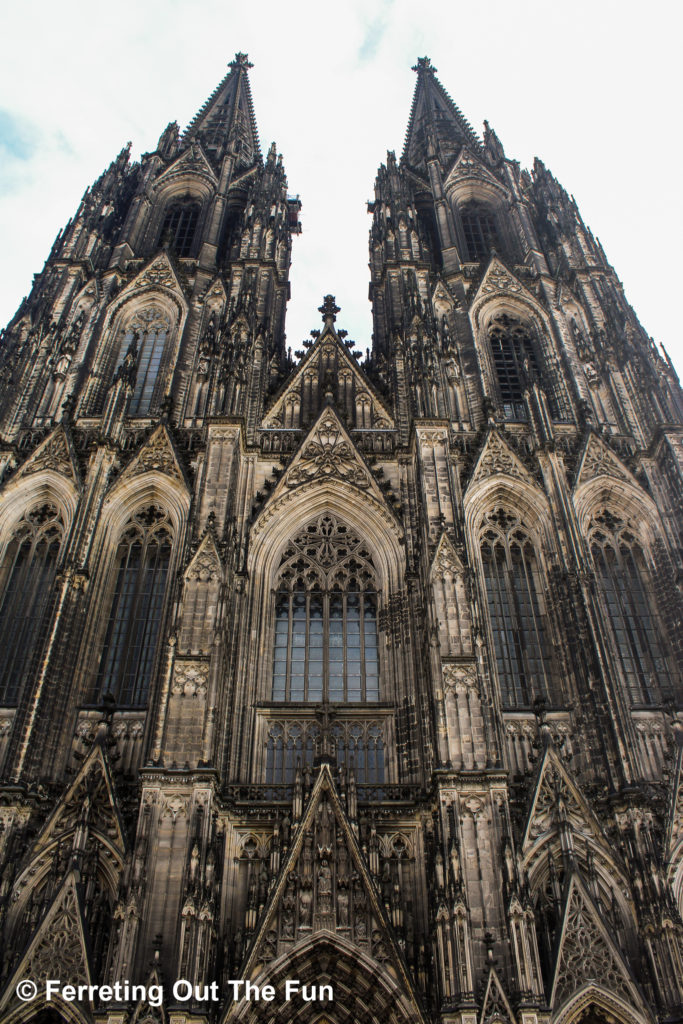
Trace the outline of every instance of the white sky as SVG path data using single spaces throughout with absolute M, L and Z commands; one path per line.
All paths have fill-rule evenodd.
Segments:
M 68 0 L 4 4 L 0 29 L 4 41 L 0 83 L 0 325 L 11 317 L 47 255 L 56 233 L 74 212 L 83 192 L 131 138 L 134 158 L 153 148 L 170 119 L 184 127 L 218 83 L 237 49 L 247 52 L 254 64 L 250 79 L 263 153 L 273 139 L 283 155 L 291 192 L 302 197 L 303 234 L 294 240 L 292 295 L 287 322 L 288 343 L 294 350 L 320 320 L 317 309 L 325 292 L 333 293 L 342 309 L 338 321 L 363 350 L 371 344 L 366 200 L 372 198 L 375 174 L 388 149 L 401 153 L 416 77 L 410 69 L 418 56 L 430 55 L 443 85 L 478 132 L 487 117 L 509 155 L 529 168 L 537 154 L 578 202 L 583 218 L 600 239 L 645 329 L 665 346 L 683 373 L 683 347 L 676 304 L 681 285 L 677 247 L 681 226 L 680 32 L 671 0 L 575 0 L 572 4 L 533 0 L 447 0 L 349 0 L 345 3 L 252 1 L 218 0 L 121 0 L 114 4 Z

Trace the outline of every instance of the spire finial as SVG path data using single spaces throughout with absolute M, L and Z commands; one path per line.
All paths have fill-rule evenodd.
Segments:
M 341 310 L 336 304 L 335 297 L 332 295 L 325 295 L 323 301 L 323 305 L 319 307 L 319 311 L 322 315 L 323 322 L 330 325 L 336 320 L 336 314 Z
M 432 64 L 429 57 L 425 56 L 417 59 L 417 64 L 412 67 L 412 70 L 417 73 L 423 72 L 427 72 L 431 74 L 436 74 L 437 70 Z
M 250 62 L 246 53 L 238 52 L 235 56 L 234 60 L 229 63 L 228 66 L 233 71 L 239 68 L 243 68 L 246 70 L 251 69 L 254 65 Z

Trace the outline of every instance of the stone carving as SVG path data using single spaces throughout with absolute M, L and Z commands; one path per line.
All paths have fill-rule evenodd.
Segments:
M 498 262 L 494 262 L 487 273 L 478 292 L 485 294 L 494 294 L 502 292 L 517 294 L 522 293 L 524 289 L 520 283 Z
M 370 477 L 352 443 L 347 439 L 337 418 L 331 413 L 322 417 L 304 445 L 299 458 L 287 474 L 286 485 L 291 488 L 313 479 L 328 478 L 339 478 L 360 488 L 370 487 Z
M 442 672 L 445 692 L 465 692 L 469 690 L 477 691 L 478 687 L 476 666 L 474 664 L 466 665 L 447 663 L 442 666 Z
M 172 686 L 172 695 L 184 697 L 204 697 L 207 691 L 209 667 L 208 663 L 194 661 L 190 662 L 177 660 L 175 665 Z
M 530 475 L 510 448 L 496 431 L 491 431 L 477 463 L 472 483 L 497 473 L 503 473 L 508 476 L 529 481 Z
M 175 277 L 166 256 L 159 256 L 142 275 L 138 283 L 143 286 L 172 288 L 176 289 L 176 282 Z
M 52 470 L 67 477 L 73 481 L 76 480 L 73 463 L 70 455 L 66 438 L 63 428 L 58 427 L 37 449 L 20 469 L 18 475 L 28 475 L 44 470 Z
M 596 435 L 590 434 L 577 480 L 576 487 L 588 480 L 601 475 L 606 475 L 632 484 L 632 478 L 616 455 Z
M 151 471 L 156 471 L 182 481 L 182 476 L 169 438 L 164 428 L 159 427 L 152 437 L 148 440 L 132 463 L 127 468 L 125 474 L 127 478 Z
M 630 1002 L 634 998 L 626 979 L 625 968 L 618 958 L 596 918 L 595 913 L 575 876 L 571 882 L 566 905 L 562 944 L 559 952 L 556 969 L 556 982 L 553 995 L 553 1005 L 558 1007 L 587 981 L 599 980 L 601 985 Z
M 36 943 L 23 969 L 24 976 L 42 982 L 49 978 L 59 978 L 67 982 L 90 982 L 83 938 L 82 920 L 73 877 L 70 877 L 63 889 L 61 897 L 52 908 L 40 930 Z

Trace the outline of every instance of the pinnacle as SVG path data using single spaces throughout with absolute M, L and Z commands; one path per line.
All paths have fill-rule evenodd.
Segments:
M 336 319 L 336 314 L 341 310 L 336 304 L 335 297 L 332 295 L 325 295 L 323 301 L 323 305 L 319 307 L 319 311 L 322 315 L 323 321 L 331 325 Z

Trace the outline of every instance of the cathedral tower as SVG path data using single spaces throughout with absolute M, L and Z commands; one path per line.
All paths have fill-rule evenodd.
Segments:
M 569 195 L 538 160 L 530 174 L 509 158 L 488 123 L 480 140 L 422 57 L 402 158 L 390 152 L 376 179 L 370 238 L 373 350 L 364 362 L 342 328 L 333 295 L 322 298 L 320 326 L 291 361 L 283 335 L 292 239 L 301 226 L 275 146 L 261 156 L 244 54 L 237 54 L 222 82 L 182 135 L 173 123 L 137 164 L 125 149 L 88 191 L 5 333 L 0 350 L 0 836 L 1 1020 L 107 1024 L 241 1022 L 510 1024 L 683 1020 L 683 716 L 680 567 L 683 538 L 683 397 L 671 365 L 641 328 L 616 276 Z M 47 978 L 86 987 L 74 1000 L 59 989 L 46 1000 Z M 16 993 L 20 979 L 35 981 L 38 998 L 28 1005 Z M 263 998 L 245 998 L 240 978 L 258 986 Z

